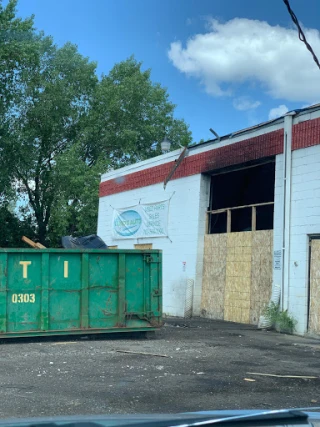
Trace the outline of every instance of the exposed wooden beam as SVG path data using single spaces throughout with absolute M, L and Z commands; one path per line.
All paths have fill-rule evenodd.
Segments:
M 252 231 L 256 231 L 256 206 L 252 206 L 252 225 L 251 227 Z
M 226 212 L 229 210 L 234 210 L 239 209 L 256 207 L 263 206 L 274 205 L 274 202 L 267 202 L 263 203 L 253 204 L 240 206 L 224 208 L 216 210 L 208 211 L 207 212 L 207 213 L 216 214 Z
M 187 147 L 184 147 L 184 148 L 179 157 L 177 160 L 175 160 L 174 164 L 170 172 L 164 181 L 164 189 L 165 189 L 167 184 L 170 180 L 174 174 L 176 170 L 182 162 L 185 157 L 186 157 L 188 152 Z
M 231 210 L 229 210 L 231 209 L 227 210 L 227 233 L 230 233 L 231 231 Z

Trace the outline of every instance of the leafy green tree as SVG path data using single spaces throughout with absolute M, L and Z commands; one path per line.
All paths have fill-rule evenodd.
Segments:
M 34 225 L 30 216 L 24 217 L 22 215 L 18 216 L 16 215 L 7 203 L 0 205 L 0 221 L 1 225 L 0 242 L 0 247 L 15 247 L 28 246 L 22 243 L 21 238 L 24 235 L 28 236 L 33 238 L 35 230 Z
M 185 122 L 174 118 L 175 105 L 170 102 L 167 90 L 157 83 L 153 83 L 150 78 L 151 70 L 141 70 L 142 63 L 136 61 L 133 56 L 128 59 L 115 65 L 107 76 L 103 76 L 96 89 L 90 112 L 86 120 L 86 125 L 82 141 L 85 160 L 90 164 L 94 163 L 99 159 L 104 158 L 107 162 L 110 169 L 117 168 L 143 160 L 161 153 L 159 142 L 163 140 L 165 135 L 172 141 L 172 150 L 182 145 L 188 145 L 191 141 L 191 134 Z
M 0 0 L 0 166 L 1 170 L 0 179 L 0 190 L 1 202 L 3 202 L 3 198 L 8 196 L 11 191 L 11 164 L 4 155 L 7 139 L 11 132 L 9 120 L 10 115 L 15 113 L 15 103 L 21 90 L 20 85 L 20 80 L 29 59 L 33 57 L 37 48 L 37 44 L 38 36 L 35 35 L 33 28 L 33 17 L 23 20 L 16 17 L 15 11 L 17 0 L 10 0 L 5 7 Z
M 66 235 L 73 235 L 75 236 L 93 234 L 96 232 L 97 222 L 99 182 L 101 174 L 105 169 L 105 164 L 98 161 L 91 165 L 83 161 L 83 153 L 80 144 L 75 144 L 66 152 L 57 158 L 56 168 L 57 180 L 59 180 L 60 192 L 55 199 L 52 208 L 52 212 L 49 224 L 49 235 L 50 244 L 56 246 L 60 244 L 61 236 Z
M 39 45 L 38 56 L 25 72 L 21 84 L 22 89 L 20 99 L 16 101 L 15 108 L 18 114 L 12 114 L 10 120 L 11 138 L 6 150 L 8 160 L 15 159 L 12 164 L 13 174 L 19 185 L 20 194 L 26 194 L 36 222 L 39 241 L 45 243 L 52 207 L 60 192 L 60 180 L 56 172 L 56 159 L 69 149 L 75 143 L 81 128 L 81 119 L 87 112 L 94 87 L 97 81 L 95 73 L 95 64 L 90 62 L 79 54 L 75 46 L 67 44 L 61 48 L 57 48 L 50 39 L 44 37 Z M 70 164 L 70 174 L 74 173 Z

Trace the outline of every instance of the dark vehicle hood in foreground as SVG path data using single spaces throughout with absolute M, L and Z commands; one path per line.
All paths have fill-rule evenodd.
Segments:
M 138 425 L 149 426 L 181 426 L 186 427 L 191 425 L 198 426 L 203 426 L 224 423 L 229 425 L 253 425 L 284 426 L 288 427 L 295 425 L 303 426 L 312 425 L 315 427 L 320 427 L 320 412 L 312 411 L 312 408 L 302 410 L 291 409 L 285 410 L 275 410 L 271 411 L 261 410 L 235 410 L 205 411 L 188 413 L 172 414 L 139 414 L 119 415 L 77 416 L 55 417 L 7 419 L 0 421 L 0 426 L 17 427 L 29 426 L 46 427 L 62 426 L 71 427 L 105 427 Z M 307 417 L 303 417 L 304 413 Z

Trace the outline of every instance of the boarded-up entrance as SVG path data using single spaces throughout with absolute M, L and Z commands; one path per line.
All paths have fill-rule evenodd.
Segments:
M 272 262 L 273 230 L 205 235 L 204 263 L 201 307 L 203 316 L 211 318 L 244 323 L 257 324 L 262 311 L 270 298 L 272 286 Z
M 310 290 L 309 301 L 310 299 L 309 308 L 309 332 L 317 334 L 320 334 L 320 239 L 311 239 L 311 245 L 310 268 Z

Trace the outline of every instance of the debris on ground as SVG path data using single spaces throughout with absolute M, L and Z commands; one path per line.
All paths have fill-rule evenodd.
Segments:
M 143 413 L 170 413 L 204 411 L 208 410 L 257 409 L 266 408 L 270 409 L 315 406 L 319 404 L 320 388 L 320 379 L 301 379 L 302 376 L 312 377 L 320 373 L 319 351 L 314 351 L 313 346 L 319 345 L 319 340 L 309 337 L 288 336 L 272 332 L 258 331 L 255 326 L 195 318 L 189 321 L 180 320 L 193 326 L 188 328 L 164 327 L 156 331 L 154 340 L 141 339 L 141 335 L 123 333 L 91 336 L 90 340 L 81 337 L 65 338 L 42 338 L 16 339 L 14 345 L 8 343 L 9 339 L 1 341 L 1 396 L 0 409 L 2 417 L 22 417 L 78 415 L 80 407 L 83 415 Z M 296 378 L 279 378 L 271 376 L 256 376 L 247 372 L 265 373 L 274 375 L 294 373 Z M 165 318 L 168 324 L 180 322 L 177 318 Z
M 146 352 L 138 352 L 126 350 L 115 350 L 116 352 L 121 353 L 135 354 L 140 355 L 152 356 L 159 357 L 163 357 L 167 358 L 170 356 L 163 354 L 158 354 Z
M 246 373 L 250 375 L 265 376 L 269 377 L 286 378 L 305 379 L 317 379 L 320 377 L 318 376 L 314 376 L 296 375 L 283 375 L 264 373 L 260 373 L 248 372 Z

